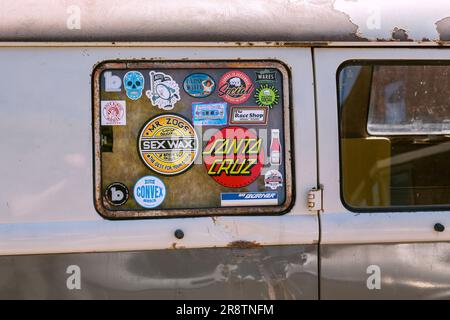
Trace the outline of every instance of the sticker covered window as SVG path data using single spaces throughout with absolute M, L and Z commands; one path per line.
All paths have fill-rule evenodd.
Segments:
M 198 216 L 216 214 L 279 214 L 287 211 L 292 202 L 292 186 L 290 150 L 289 73 L 283 64 L 271 61 L 234 62 L 106 62 L 99 65 L 94 72 L 94 103 L 95 163 L 95 206 L 103 216 L 111 218 L 176 216 Z

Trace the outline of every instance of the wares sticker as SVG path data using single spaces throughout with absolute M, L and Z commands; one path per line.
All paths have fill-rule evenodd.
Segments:
M 180 96 L 180 90 L 178 84 L 174 81 L 172 77 L 164 73 L 160 72 L 151 71 L 149 72 L 150 78 L 150 90 L 146 90 L 146 95 L 151 101 L 152 105 L 164 110 L 172 110 L 177 102 L 181 99 Z
M 184 91 L 189 95 L 193 97 L 199 98 L 203 98 L 208 96 L 214 91 L 216 86 L 215 82 L 212 77 L 207 74 L 201 73 L 190 74 L 184 81 L 183 84 Z
M 246 124 L 263 125 L 267 124 L 269 108 L 268 107 L 248 106 L 231 106 L 230 124 Z
M 210 103 L 206 104 L 200 103 L 192 103 L 192 109 L 193 121 L 194 125 L 227 125 L 227 103 L 223 102 L 217 103 Z
M 250 78 L 243 72 L 236 70 L 225 73 L 222 77 L 219 82 L 219 91 L 218 95 L 228 102 L 234 104 L 241 104 L 248 100 L 254 88 L 253 84 Z
M 261 71 L 257 71 L 255 72 L 256 76 L 256 81 L 260 83 L 271 83 L 276 82 L 276 73 L 275 71 L 267 70 L 263 70 Z
M 262 139 L 257 137 L 254 133 L 245 128 L 239 127 L 226 127 L 217 132 L 208 142 L 203 152 L 203 159 L 207 170 L 207 174 L 220 184 L 227 187 L 236 188 L 244 187 L 250 184 L 257 179 L 260 174 L 264 161 L 264 154 L 262 146 Z
M 153 208 L 157 207 L 162 204 L 165 198 L 166 194 L 166 188 L 163 182 L 159 178 L 152 176 L 146 176 L 139 179 L 135 184 L 133 193 L 135 201 L 141 206 L 145 208 Z
M 165 175 L 174 175 L 182 172 L 188 169 L 193 163 L 197 155 L 198 141 L 197 134 L 193 127 L 186 119 L 174 114 L 165 114 L 150 119 L 144 126 L 140 133 L 138 142 L 140 155 L 145 164 L 151 169 L 158 173 Z
M 101 101 L 101 125 L 107 126 L 110 125 L 126 125 L 126 101 Z

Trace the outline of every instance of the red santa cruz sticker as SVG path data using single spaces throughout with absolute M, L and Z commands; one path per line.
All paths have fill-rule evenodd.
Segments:
M 250 184 L 259 177 L 264 161 L 264 154 L 262 146 L 262 139 L 258 137 L 247 129 L 240 127 L 226 127 L 217 132 L 208 142 L 203 152 L 203 159 L 209 176 L 210 176 L 220 184 L 227 187 L 236 188 L 244 187 Z
M 248 100 L 254 88 L 253 84 L 250 78 L 244 73 L 238 70 L 234 70 L 226 73 L 220 78 L 219 84 L 218 95 L 228 102 L 232 104 L 239 104 L 243 103 Z

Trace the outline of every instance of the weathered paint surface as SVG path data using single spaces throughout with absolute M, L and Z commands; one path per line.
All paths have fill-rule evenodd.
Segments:
M 151 299 L 318 299 L 317 254 L 317 245 L 303 246 L 273 246 L 248 249 L 235 249 L 227 248 L 145 251 L 133 252 L 50 255 L 8 256 L 0 257 L 0 299 L 20 298 L 25 299 Z M 81 290 L 74 289 L 69 290 L 67 286 L 68 278 L 70 284 L 75 284 L 74 272 L 67 273 L 68 266 L 79 266 Z
M 378 244 L 366 245 L 321 245 L 321 298 L 326 299 L 450 299 L 450 243 L 413 243 L 411 244 L 398 244 L 384 245 Z M 379 289 L 375 288 L 374 268 L 369 266 L 379 267 L 380 283 Z M 368 280 L 370 289 L 367 285 Z
M 355 1 L 341 0 L 336 0 L 334 4 L 334 9 L 347 14 L 352 22 L 358 26 L 358 35 L 371 41 L 383 40 L 412 41 L 432 41 L 443 40 L 437 27 L 437 23 L 444 18 L 450 16 L 450 2 L 443 0 L 416 1 L 406 0 L 393 1 L 391 0 L 359 0 Z
M 427 38 L 429 41 L 448 40 L 448 26 L 443 21 L 450 16 L 450 3 L 446 0 L 431 0 L 426 2 L 419 0 L 380 1 L 362 0 L 355 1 L 341 0 L 238 0 L 231 1 L 213 0 L 168 1 L 164 0 L 97 1 L 83 0 L 43 0 L 38 2 L 31 0 L 3 2 L 0 11 L 0 41 L 181 41 L 185 42 L 224 41 L 305 41 L 344 41 L 393 40 L 392 35 L 394 28 L 404 29 L 411 40 L 420 41 Z

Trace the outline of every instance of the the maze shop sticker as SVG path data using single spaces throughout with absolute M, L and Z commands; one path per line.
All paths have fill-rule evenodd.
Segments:
M 126 101 L 101 101 L 101 125 L 107 126 L 110 125 L 126 125 Z
M 263 125 L 267 124 L 269 108 L 268 107 L 248 106 L 232 106 L 230 113 L 230 124 L 246 124 Z
M 217 103 L 206 103 L 208 104 L 200 103 L 193 103 L 192 105 L 193 125 L 227 125 L 227 103 L 223 102 Z
M 144 79 L 143 74 L 137 71 L 128 71 L 124 76 L 123 81 L 126 92 L 127 97 L 132 100 L 136 100 L 140 98 L 142 96 L 142 92 L 144 87 Z
M 278 205 L 278 196 L 277 192 L 241 192 L 237 193 L 221 193 L 221 207 L 240 206 L 261 206 Z
M 225 127 L 212 136 L 203 151 L 203 160 L 206 166 L 207 174 L 220 184 L 227 187 L 236 188 L 244 187 L 250 184 L 257 179 L 261 172 L 264 161 L 264 154 L 262 144 L 262 139 L 257 137 L 254 133 L 245 128 L 239 127 Z
M 118 206 L 122 205 L 126 203 L 129 197 L 129 191 L 127 187 L 123 184 L 118 182 L 114 182 L 107 187 L 105 191 L 105 197 L 107 201 L 110 205 L 117 206 Z
M 148 167 L 158 173 L 165 175 L 172 175 L 180 173 L 188 169 L 194 161 L 197 155 L 198 141 L 197 134 L 193 127 L 187 120 L 180 116 L 173 114 L 165 114 L 150 119 L 144 126 L 140 133 L 138 143 L 140 156 Z
M 278 104 L 279 100 L 280 97 L 277 89 L 273 86 L 265 84 L 264 84 L 260 86 L 262 87 L 257 88 L 254 95 L 256 103 L 260 106 L 267 106 L 271 108 L 275 105 Z
M 283 177 L 281 173 L 277 170 L 268 170 L 265 174 L 264 183 L 265 181 L 265 187 L 274 190 L 278 189 L 278 188 L 283 186 Z
M 235 70 L 226 73 L 222 76 L 219 82 L 218 89 L 218 95 L 222 98 L 229 103 L 234 104 L 241 104 L 248 100 L 252 92 L 253 92 L 254 86 L 249 76 L 241 71 Z
M 141 206 L 145 208 L 155 208 L 162 204 L 165 198 L 166 194 L 166 188 L 163 182 L 158 178 L 154 176 L 146 176 L 139 179 L 136 183 L 134 187 L 133 193 L 135 201 Z
M 207 74 L 201 73 L 195 73 L 190 75 L 184 80 L 183 85 L 184 91 L 189 95 L 193 97 L 199 98 L 203 98 L 208 96 L 215 90 L 216 84 L 212 77 Z
M 146 90 L 146 95 L 151 101 L 152 105 L 164 110 L 170 110 L 174 108 L 176 102 L 180 101 L 180 92 L 178 84 L 173 79 L 171 76 L 161 72 L 149 71 L 150 81 L 150 90 Z

